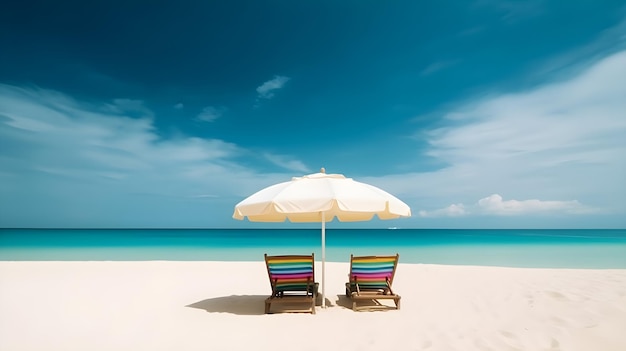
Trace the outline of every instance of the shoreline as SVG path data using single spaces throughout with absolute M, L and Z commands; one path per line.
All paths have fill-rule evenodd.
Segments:
M 395 292 L 402 296 L 402 308 L 396 311 L 353 312 L 343 293 L 349 262 L 326 262 L 326 288 L 328 308 L 317 307 L 317 314 L 264 314 L 263 300 L 271 293 L 264 261 L 0 261 L 0 349 L 13 350 L 135 350 L 140 349 L 163 350 L 249 349 L 270 350 L 278 345 L 299 344 L 306 350 L 324 350 L 342 348 L 371 350 L 390 347 L 399 349 L 460 350 L 623 350 L 626 346 L 626 337 L 622 330 L 626 322 L 626 269 L 532 268 L 399 263 L 393 286 Z M 321 262 L 316 259 L 316 280 L 321 281 Z

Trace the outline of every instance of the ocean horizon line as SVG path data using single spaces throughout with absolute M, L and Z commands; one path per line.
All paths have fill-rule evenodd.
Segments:
M 256 227 L 252 228 L 240 227 L 0 227 L 0 230 L 290 230 L 321 230 L 321 228 L 309 227 L 302 228 L 292 227 Z M 622 228 L 599 228 L 595 227 L 583 228 L 545 228 L 541 227 L 531 228 L 439 228 L 421 228 L 399 227 L 352 227 L 330 228 L 327 225 L 326 230 L 426 230 L 430 231 L 443 230 L 472 231 L 470 230 L 490 231 L 499 230 L 514 231 L 537 230 L 566 231 L 578 230 L 583 231 L 593 230 L 612 231 L 617 231 L 626 230 L 626 227 Z

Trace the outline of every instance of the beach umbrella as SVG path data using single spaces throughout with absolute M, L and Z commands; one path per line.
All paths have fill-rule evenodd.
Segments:
M 321 172 L 294 178 L 289 181 L 269 186 L 253 194 L 236 205 L 233 216 L 234 219 L 242 220 L 246 218 L 252 222 L 283 222 L 288 220 L 292 222 L 321 222 L 322 270 L 322 307 L 325 307 L 325 223 L 336 219 L 342 222 L 370 221 L 375 216 L 384 220 L 411 216 L 411 211 L 408 205 L 389 193 L 377 187 L 357 181 L 340 174 L 326 174 L 322 167 Z

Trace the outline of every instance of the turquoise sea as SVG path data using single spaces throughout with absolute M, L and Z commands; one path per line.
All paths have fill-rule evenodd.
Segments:
M 400 254 L 400 262 L 411 263 L 474 265 L 489 265 L 519 267 L 574 268 L 626 268 L 626 230 L 463 230 L 395 229 L 326 229 L 326 261 L 348 262 L 351 253 L 358 255 L 375 254 Z M 321 229 L 314 229 L 0 229 L 0 261 L 119 261 L 168 260 L 191 261 L 263 261 L 263 253 L 274 254 L 305 254 L 313 252 L 317 260 L 321 260 Z

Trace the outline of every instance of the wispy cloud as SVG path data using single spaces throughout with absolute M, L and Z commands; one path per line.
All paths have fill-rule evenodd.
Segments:
M 425 76 L 430 75 L 443 70 L 459 63 L 461 61 L 459 60 L 449 60 L 445 61 L 441 61 L 433 63 L 424 68 L 421 72 L 421 75 Z
M 544 13 L 543 1 L 498 1 L 496 5 L 502 14 L 502 19 L 509 22 L 515 22 L 524 19 L 535 17 L 540 15 Z
M 622 20 L 604 30 L 591 42 L 556 56 L 544 62 L 531 74 L 529 78 L 537 80 L 547 77 L 554 79 L 556 74 L 570 74 L 574 72 L 583 70 L 588 66 L 608 55 L 626 49 L 626 17 Z
M 160 139 L 155 132 L 150 111 L 139 117 L 127 117 L 127 111 L 141 110 L 142 103 L 136 102 L 130 104 L 125 100 L 116 100 L 111 104 L 97 106 L 84 104 L 56 92 L 41 89 L 29 90 L 0 84 L 0 114 L 4 116 L 0 131 L 7 148 L 3 149 L 12 158 L 17 158 L 15 152 L 28 152 L 30 157 L 22 165 L 32 169 L 46 166 L 52 169 L 68 165 L 85 170 L 114 169 L 121 171 L 132 169 L 153 169 L 157 166 L 173 162 L 205 161 L 210 163 L 221 161 L 238 153 L 238 149 L 235 145 L 214 139 L 185 138 L 170 140 Z M 19 149 L 11 148 L 19 144 Z
M 191 195 L 188 197 L 193 198 L 199 198 L 197 199 L 204 198 L 215 198 L 219 197 L 217 195 L 209 194 L 199 194 L 197 195 Z
M 523 20 L 541 15 L 545 12 L 544 1 L 540 0 L 514 1 L 516 0 L 500 0 L 496 1 L 490 0 L 478 0 L 473 4 L 478 7 L 493 8 L 499 13 L 502 20 L 508 23 L 514 23 Z
M 626 51 L 601 61 L 583 74 L 567 82 L 542 87 L 530 92 L 492 97 L 448 114 L 449 120 L 457 122 L 457 125 L 432 131 L 430 142 L 433 147 L 428 154 L 458 164 L 469 157 L 477 161 L 488 161 L 517 159 L 533 156 L 553 162 L 532 163 L 532 167 L 544 167 L 566 162 L 593 163 L 607 163 L 622 150 L 626 143 L 622 136 L 626 126 L 626 119 L 622 117 L 626 104 L 620 97 L 626 96 L 626 85 L 621 83 L 621 78 L 626 78 Z
M 144 108 L 142 102 L 121 99 L 102 104 L 85 103 L 51 90 L 24 88 L 0 84 L 0 201 L 0 226 L 179 226 L 183 227 L 208 225 L 211 214 L 223 218 L 230 218 L 231 204 L 270 183 L 289 178 L 284 174 L 260 174 L 233 161 L 249 152 L 236 145 L 219 139 L 204 139 L 182 135 L 172 138 L 162 138 L 154 126 L 151 112 Z M 198 199 L 212 203 L 198 207 Z
M 174 105 L 174 109 L 180 110 L 184 109 L 184 104 L 179 102 L 180 103 L 178 103 Z
M 445 208 L 431 211 L 420 210 L 418 213 L 420 217 L 457 217 L 466 215 L 467 213 L 463 204 L 453 204 Z
M 139 100 L 127 99 L 114 99 L 112 104 L 105 104 L 109 111 L 117 114 L 121 114 L 126 116 L 135 115 L 137 116 L 152 117 L 153 113 L 145 106 L 143 101 Z
M 564 201 L 544 201 L 536 199 L 526 200 L 504 200 L 500 194 L 494 194 L 479 200 L 473 206 L 467 206 L 461 203 L 451 205 L 445 208 L 432 211 L 419 211 L 420 217 L 455 217 L 469 215 L 486 215 L 507 216 L 537 214 L 553 214 L 557 213 L 572 214 L 590 213 L 592 210 L 585 207 L 576 200 Z
M 482 26 L 473 26 L 475 27 L 470 27 L 463 30 L 458 33 L 458 36 L 463 37 L 467 37 L 475 35 L 480 33 L 484 31 L 486 27 Z
M 285 169 L 302 173 L 310 173 L 310 168 L 306 167 L 304 163 L 298 160 L 295 160 L 287 156 L 283 155 L 277 155 L 268 153 L 264 153 L 264 157 L 273 164 Z
M 626 117 L 626 83 L 626 50 L 595 62 L 575 75 L 552 84 L 546 83 L 529 91 L 482 96 L 449 109 L 446 113 L 441 127 L 423 134 L 428 144 L 425 154 L 444 166 L 435 171 L 400 175 L 378 180 L 378 184 L 411 202 L 413 207 L 430 211 L 454 204 L 469 204 L 487 194 L 506 194 L 514 199 L 576 199 L 586 206 L 605 212 L 626 214 L 626 188 L 623 181 L 626 177 Z M 460 212 L 458 207 L 446 210 L 455 213 Z
M 274 98 L 274 92 L 282 88 L 290 79 L 289 77 L 281 76 L 276 76 L 272 79 L 263 83 L 261 86 L 257 87 L 258 98 L 269 99 Z
M 223 113 L 223 109 L 219 109 L 211 106 L 207 106 L 197 115 L 196 119 L 200 121 L 207 122 L 212 122 L 221 117 Z

